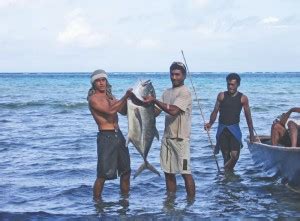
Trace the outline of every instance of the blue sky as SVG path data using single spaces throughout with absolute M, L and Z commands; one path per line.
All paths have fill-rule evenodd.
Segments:
M 109 71 L 167 71 L 171 62 L 175 60 L 182 60 L 180 49 L 183 49 L 189 66 L 190 71 L 235 71 L 239 72 L 252 71 L 300 71 L 300 0 L 162 0 L 127 0 L 105 0 L 0 0 L 0 72 L 79 71 L 85 71 L 89 72 L 99 68 Z

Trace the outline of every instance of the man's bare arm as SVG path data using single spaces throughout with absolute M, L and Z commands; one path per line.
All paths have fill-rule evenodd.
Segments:
M 146 105 L 145 103 L 138 98 L 136 96 L 133 92 L 130 96 L 130 99 L 132 102 L 133 103 L 136 105 L 141 106 Z M 123 107 L 119 112 L 119 113 L 123 115 L 127 115 L 127 101 L 126 103 Z
M 156 116 L 157 118 L 158 114 L 159 116 L 162 111 L 161 109 L 155 106 L 154 113 L 155 111 L 155 118 Z
M 173 116 L 175 116 L 182 112 L 182 110 L 178 107 L 175 105 L 167 104 L 162 102 L 151 96 L 146 96 L 148 97 L 144 97 L 144 103 L 147 104 L 153 103 L 153 104 L 157 105 L 160 109 L 161 112 L 161 110 Z M 159 113 L 157 109 L 156 111 L 156 113 L 158 116 L 160 112 Z
M 281 116 L 279 123 L 283 126 L 285 126 L 286 123 L 292 112 L 300 113 L 300 109 L 299 107 L 296 107 L 292 108 L 287 112 Z
M 118 112 L 122 111 L 122 107 L 123 109 L 126 104 L 127 100 L 127 98 L 131 96 L 132 93 L 131 90 L 128 90 L 124 96 L 119 100 L 115 102 L 111 105 L 103 105 L 104 102 L 106 102 L 106 100 L 105 98 L 101 99 L 97 98 L 98 97 L 92 96 L 89 100 L 89 104 L 91 108 L 98 112 L 110 115 L 116 114 Z
M 300 107 L 293 107 L 295 108 L 291 108 L 290 111 L 293 112 L 300 113 Z
M 209 130 L 214 123 L 215 121 L 220 108 L 220 104 L 221 102 L 224 98 L 224 93 L 222 92 L 220 92 L 217 97 L 216 103 L 215 104 L 214 109 L 211 114 L 210 117 L 209 123 L 206 123 L 204 128 Z
M 133 93 L 131 97 L 130 98 L 132 102 L 136 105 L 140 106 L 147 105 L 137 97 L 135 97 L 137 96 Z
M 182 110 L 178 107 L 175 105 L 173 105 L 167 104 L 155 99 L 154 101 L 154 105 L 155 103 L 160 109 L 169 114 L 173 116 L 175 116 L 182 112 Z
M 241 100 L 243 107 L 247 123 L 249 131 L 250 137 L 250 141 L 253 142 L 254 142 L 254 132 L 252 119 L 251 114 L 249 103 L 247 96 L 243 95 L 241 99 Z
M 118 111 L 121 115 L 127 115 L 127 101 L 126 101 L 122 108 Z

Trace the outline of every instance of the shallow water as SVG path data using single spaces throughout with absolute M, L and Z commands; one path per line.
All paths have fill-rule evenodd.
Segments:
M 211 217 L 228 218 L 261 217 L 273 218 L 290 217 L 300 217 L 300 194 L 294 192 L 282 184 L 279 177 L 265 173 L 260 165 L 255 165 L 245 142 L 238 163 L 233 174 L 218 173 L 206 133 L 203 129 L 203 121 L 194 95 L 191 143 L 191 162 L 197 190 L 195 202 L 187 199 L 182 178 L 177 176 L 178 189 L 175 196 L 166 196 L 164 179 L 146 170 L 131 183 L 130 196 L 121 196 L 119 190 L 119 180 L 107 181 L 101 202 L 93 202 L 92 197 L 92 187 L 96 174 L 96 138 L 97 128 L 88 110 L 86 96 L 89 86 L 89 73 L 20 73 L 18 74 L 0 74 L 0 219 L 34 218 L 47 219 L 69 218 L 76 219 L 120 218 L 161 219 L 187 219 Z M 300 73 L 242 73 L 241 92 L 245 93 L 249 98 L 254 126 L 258 134 L 269 135 L 272 122 L 276 116 L 299 104 L 300 96 Z M 193 80 L 206 121 L 213 108 L 218 92 L 226 90 L 225 73 L 192 73 Z M 151 79 L 159 98 L 165 88 L 171 86 L 168 73 L 111 73 L 110 78 L 114 94 L 119 98 L 125 93 L 126 89 L 133 86 L 137 79 Z M 162 174 L 159 164 L 160 141 L 154 140 L 148 159 Z M 134 173 L 142 162 L 141 158 L 133 146 L 130 146 L 131 166 Z M 164 123 L 164 115 L 157 117 L 157 128 L 162 138 Z M 126 138 L 127 132 L 127 117 L 120 116 L 120 126 Z M 245 119 L 242 113 L 241 118 L 241 126 L 244 138 L 249 134 Z M 214 142 L 217 123 L 213 125 L 211 137 Z M 218 155 L 219 166 L 223 166 L 222 157 Z M 192 88 L 188 78 L 185 83 Z

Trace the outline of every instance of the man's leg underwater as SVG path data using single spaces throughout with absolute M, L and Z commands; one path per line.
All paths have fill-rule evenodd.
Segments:
M 230 159 L 230 153 L 229 149 L 225 148 L 222 148 L 221 146 L 221 150 L 224 162 L 224 167 L 226 164 Z
M 93 196 L 95 200 L 97 200 L 101 198 L 101 196 L 103 189 L 105 181 L 105 178 L 97 178 L 94 184 L 93 189 Z
M 192 174 L 182 174 L 182 176 L 185 182 L 185 186 L 187 194 L 190 197 L 195 197 L 195 184 Z
M 235 151 L 231 151 L 230 154 L 230 158 L 224 166 L 224 169 L 228 171 L 232 171 L 234 168 L 239 158 L 240 150 L 236 151 L 235 149 Z
M 230 159 L 230 144 L 229 140 L 230 141 L 228 136 L 228 132 L 224 129 L 220 136 L 219 141 L 219 143 L 222 154 L 224 162 L 224 167 L 226 164 Z
M 126 196 L 129 192 L 130 188 L 130 176 L 131 172 L 129 171 L 125 173 L 120 176 L 120 189 L 122 194 L 126 194 Z
M 176 191 L 176 179 L 175 174 L 165 173 L 165 177 L 166 187 L 168 193 L 175 193 Z

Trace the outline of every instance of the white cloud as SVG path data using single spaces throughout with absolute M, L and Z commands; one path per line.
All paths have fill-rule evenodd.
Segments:
M 89 48 L 94 47 L 98 47 L 103 45 L 108 42 L 109 36 L 109 34 L 105 33 L 103 34 L 96 31 L 95 30 L 88 22 L 84 15 L 83 11 L 80 9 L 76 9 L 72 11 L 66 16 L 67 23 L 66 26 L 64 30 L 58 34 L 57 40 L 61 43 L 67 45 L 75 45 L 81 47 Z
M 205 7 L 209 4 L 209 0 L 192 0 L 192 5 L 196 7 L 204 8 Z
M 200 34 L 204 37 L 209 37 L 214 34 L 213 30 L 207 26 L 202 24 L 198 25 L 194 28 L 194 30 L 195 32 Z
M 22 6 L 31 1 L 33 0 L 0 0 L 0 8 L 2 8 L 14 6 Z
M 148 1 L 144 0 L 122 1 L 117 0 L 107 1 L 90 0 L 88 4 L 84 4 L 80 1 L 63 0 L 59 1 L 43 0 L 0 0 L 0 42 L 4 51 L 0 57 L 4 61 L 13 61 L 0 64 L 2 70 L 16 70 L 15 62 L 21 69 L 39 70 L 27 61 L 38 58 L 44 66 L 44 71 L 58 69 L 68 70 L 71 65 L 64 65 L 72 60 L 74 64 L 73 69 L 86 70 L 94 67 L 98 61 L 94 59 L 101 49 L 101 54 L 111 69 L 133 70 L 137 67 L 128 64 L 128 59 L 137 58 L 135 63 L 139 63 L 143 70 L 153 70 L 153 66 L 148 66 L 142 62 L 148 57 L 162 57 L 159 61 L 161 65 L 154 68 L 166 67 L 162 59 L 169 59 L 179 47 L 187 50 L 191 57 L 195 57 L 195 64 L 199 56 L 206 61 L 202 66 L 197 66 L 202 70 L 215 70 L 217 56 L 219 70 L 225 70 L 228 64 L 234 64 L 238 68 L 246 70 L 255 66 L 256 62 L 263 64 L 264 59 L 268 62 L 269 57 L 262 58 L 262 51 L 275 50 L 280 50 L 286 59 L 282 59 L 286 66 L 300 68 L 299 63 L 293 61 L 299 59 L 300 44 L 297 37 L 300 33 L 300 25 L 299 11 L 300 1 L 292 0 L 241 1 L 233 0 L 186 0 Z M 245 59 L 245 63 L 231 63 L 237 58 Z M 19 55 L 25 51 L 28 58 L 25 62 Z M 81 63 L 83 59 L 87 61 L 84 69 Z M 279 66 L 274 61 L 274 69 Z M 249 50 L 252 56 L 247 56 Z M 52 59 L 52 63 L 48 61 Z
M 279 22 L 279 19 L 276 17 L 269 17 L 262 19 L 262 23 L 267 24 L 274 24 Z
M 137 47 L 141 49 L 159 49 L 160 47 L 160 42 L 156 40 L 147 38 L 146 39 L 142 39 L 137 42 Z

